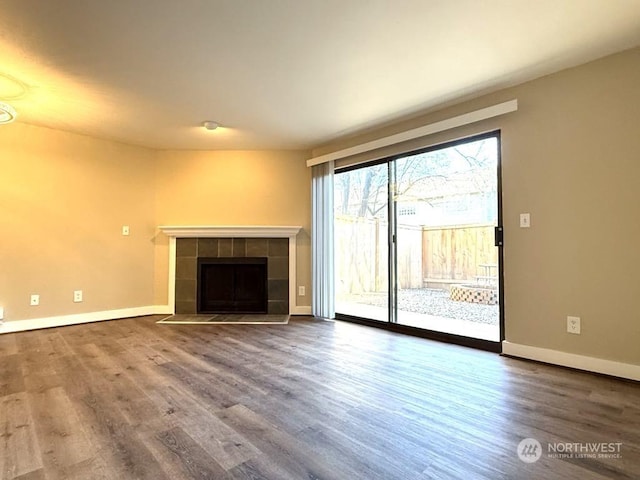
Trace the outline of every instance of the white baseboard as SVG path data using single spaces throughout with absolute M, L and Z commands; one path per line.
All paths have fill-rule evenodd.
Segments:
M 173 315 L 174 313 L 174 309 L 169 305 L 157 305 L 153 307 L 154 309 L 154 314 L 162 314 Z
M 93 312 L 78 314 L 48 317 L 24 320 L 6 321 L 0 324 L 0 334 L 17 332 L 79 324 L 118 319 L 141 316 L 159 314 L 165 314 L 170 315 L 174 313 L 172 307 L 168 305 L 155 305 L 151 306 L 136 307 L 114 310 Z M 297 306 L 291 315 L 311 315 L 311 306 Z
M 93 312 L 78 314 L 48 317 L 24 320 L 6 321 L 0 325 L 0 334 L 63 326 L 101 321 L 165 313 L 163 306 L 144 306 L 142 307 L 137 307 L 114 310 Z
M 289 313 L 292 315 L 311 315 L 311 306 L 297 306 Z
M 640 365 L 623 363 L 548 349 L 513 343 L 506 341 L 502 341 L 502 353 L 510 356 L 539 361 L 546 363 L 578 369 L 638 381 L 640 381 Z

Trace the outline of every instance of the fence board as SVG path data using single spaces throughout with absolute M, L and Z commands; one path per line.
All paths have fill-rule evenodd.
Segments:
M 479 225 L 444 227 L 424 227 L 400 225 L 397 230 L 398 250 L 398 279 L 400 288 L 423 288 L 427 282 L 438 283 L 469 283 L 488 273 L 495 274 L 495 269 L 490 273 L 480 265 L 497 265 L 497 251 L 493 239 L 493 225 Z M 337 293 L 384 292 L 388 290 L 388 265 L 387 221 L 348 216 L 337 216 L 335 220 L 336 271 Z

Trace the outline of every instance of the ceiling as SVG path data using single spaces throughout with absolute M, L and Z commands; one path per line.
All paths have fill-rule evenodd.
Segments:
M 19 121 L 160 149 L 308 149 L 357 132 L 422 112 L 460 97 L 496 90 L 632 47 L 640 45 L 640 0 L 117 0 L 0 0 L 0 100 L 10 103 L 18 111 Z M 200 126 L 205 119 L 217 121 L 224 127 L 210 132 Z

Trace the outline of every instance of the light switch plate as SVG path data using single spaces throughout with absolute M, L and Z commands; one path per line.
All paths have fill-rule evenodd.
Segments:
M 530 214 L 528 213 L 521 213 L 520 216 L 520 227 L 523 228 L 528 228 L 531 226 L 530 221 Z

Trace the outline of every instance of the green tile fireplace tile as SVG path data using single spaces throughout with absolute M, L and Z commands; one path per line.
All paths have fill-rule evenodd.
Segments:
M 268 256 L 269 249 L 268 244 L 268 239 L 256 238 L 246 238 L 246 255 L 249 257 L 264 257 Z
M 175 314 L 197 314 L 196 306 L 196 301 L 188 302 L 180 302 L 176 301 L 175 306 Z
M 288 256 L 289 248 L 289 242 L 288 238 L 276 238 L 274 239 L 269 239 L 269 256 Z
M 195 256 L 193 257 L 176 257 L 176 280 L 181 279 L 193 280 L 196 279 L 197 273 L 197 260 Z
M 198 241 L 198 257 L 207 257 L 214 258 L 218 257 L 218 251 L 219 243 L 217 238 L 199 238 Z
M 218 257 L 229 257 L 233 256 L 232 254 L 233 250 L 232 249 L 233 239 L 229 238 L 220 238 L 218 244 Z
M 273 301 L 269 300 L 268 303 L 268 314 L 289 314 L 289 307 L 288 302 L 284 301 Z
M 232 257 L 246 257 L 246 240 L 243 238 L 234 238 L 232 242 Z
M 177 238 L 176 241 L 176 257 L 195 257 L 197 250 L 197 239 L 193 238 Z
M 286 280 L 268 280 L 268 299 L 271 301 L 279 300 L 280 301 L 288 301 L 289 297 L 289 282 Z
M 268 278 L 271 279 L 287 280 L 289 277 L 289 261 L 288 257 L 268 257 Z
M 176 287 L 175 296 L 176 302 L 188 302 L 192 301 L 195 302 L 196 298 L 196 280 L 180 279 L 176 279 Z

